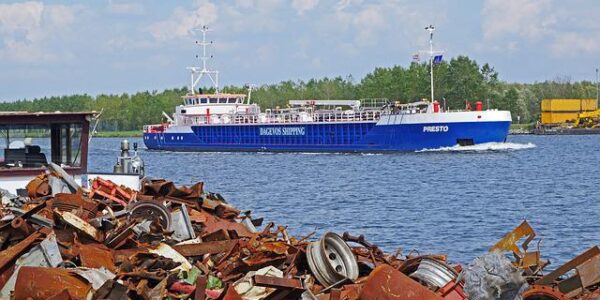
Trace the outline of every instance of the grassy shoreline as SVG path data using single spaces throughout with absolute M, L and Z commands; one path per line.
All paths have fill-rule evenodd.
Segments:
M 125 137 L 142 137 L 144 133 L 140 130 L 134 130 L 132 131 L 109 131 L 95 132 L 94 137 L 106 138 Z

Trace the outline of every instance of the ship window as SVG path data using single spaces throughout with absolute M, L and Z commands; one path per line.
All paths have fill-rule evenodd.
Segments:
M 228 101 L 228 103 L 236 103 L 239 98 L 229 98 Z
M 194 101 L 195 104 L 199 104 L 199 98 L 195 98 Z
M 205 104 L 207 103 L 207 99 L 205 98 L 201 98 L 200 101 L 200 103 Z
M 211 103 L 217 103 L 218 99 L 219 98 L 210 98 L 209 101 Z
M 4 125 L 0 125 L 0 169 L 27 168 L 42 168 L 50 161 L 60 165 L 71 167 L 81 167 L 82 129 L 82 124 L 76 123 L 61 123 L 59 124 L 37 125 L 30 124 Z

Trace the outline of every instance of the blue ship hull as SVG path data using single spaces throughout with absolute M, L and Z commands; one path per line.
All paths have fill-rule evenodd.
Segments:
M 234 151 L 257 152 L 261 151 L 280 152 L 379 152 L 412 151 L 454 146 L 458 144 L 476 144 L 492 142 L 505 142 L 511 121 L 482 121 L 480 122 L 430 123 L 385 125 L 372 122 L 269 124 L 213 125 L 190 126 L 177 130 L 154 133 L 144 133 L 144 143 L 148 149 L 174 151 L 203 151 L 207 152 Z

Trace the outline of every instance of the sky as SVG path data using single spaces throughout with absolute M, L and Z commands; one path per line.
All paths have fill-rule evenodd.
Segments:
M 416 52 L 428 48 L 428 34 L 423 28 L 431 23 L 436 26 L 434 38 L 435 47 L 444 50 L 444 59 L 466 54 L 481 64 L 488 63 L 499 72 L 501 80 L 512 82 L 531 82 L 565 78 L 596 81 L 596 68 L 600 67 L 600 1 L 596 0 L 438 0 L 434 1 L 394 0 L 206 0 L 176 1 L 172 0 L 16 1 L 0 0 L 0 101 L 86 93 L 91 95 L 123 93 L 179 87 L 189 84 L 189 74 L 185 67 L 201 64 L 196 56 L 201 50 L 194 42 L 202 38 L 198 29 L 206 24 L 212 30 L 207 37 L 212 41 L 210 67 L 220 70 L 220 85 L 269 84 L 281 81 L 352 75 L 356 82 L 377 67 L 408 66 Z

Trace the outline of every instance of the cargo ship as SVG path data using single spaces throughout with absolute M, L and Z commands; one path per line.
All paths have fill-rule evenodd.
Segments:
M 189 67 L 191 74 L 190 93 L 184 96 L 182 105 L 177 106 L 172 117 L 163 112 L 167 122 L 144 126 L 143 140 L 147 148 L 153 150 L 225 152 L 229 151 L 316 152 L 381 152 L 412 151 L 462 145 L 472 145 L 491 142 L 505 142 L 511 122 L 510 111 L 484 110 L 481 102 L 477 102 L 475 110 L 451 111 L 442 106 L 436 101 L 421 101 L 405 104 L 378 99 L 352 100 L 290 100 L 287 108 L 262 109 L 256 104 L 251 102 L 252 86 L 246 94 L 235 94 L 219 93 L 218 71 L 207 69 L 206 47 L 212 43 L 206 41 L 207 27 L 202 27 L 202 42 L 197 42 L 202 48 L 202 67 Z M 433 50 L 433 26 L 427 26 L 430 37 L 429 61 L 431 68 L 431 99 L 433 99 L 433 72 L 434 58 L 441 52 Z M 209 78 L 217 92 L 209 94 L 196 87 L 203 77 Z

